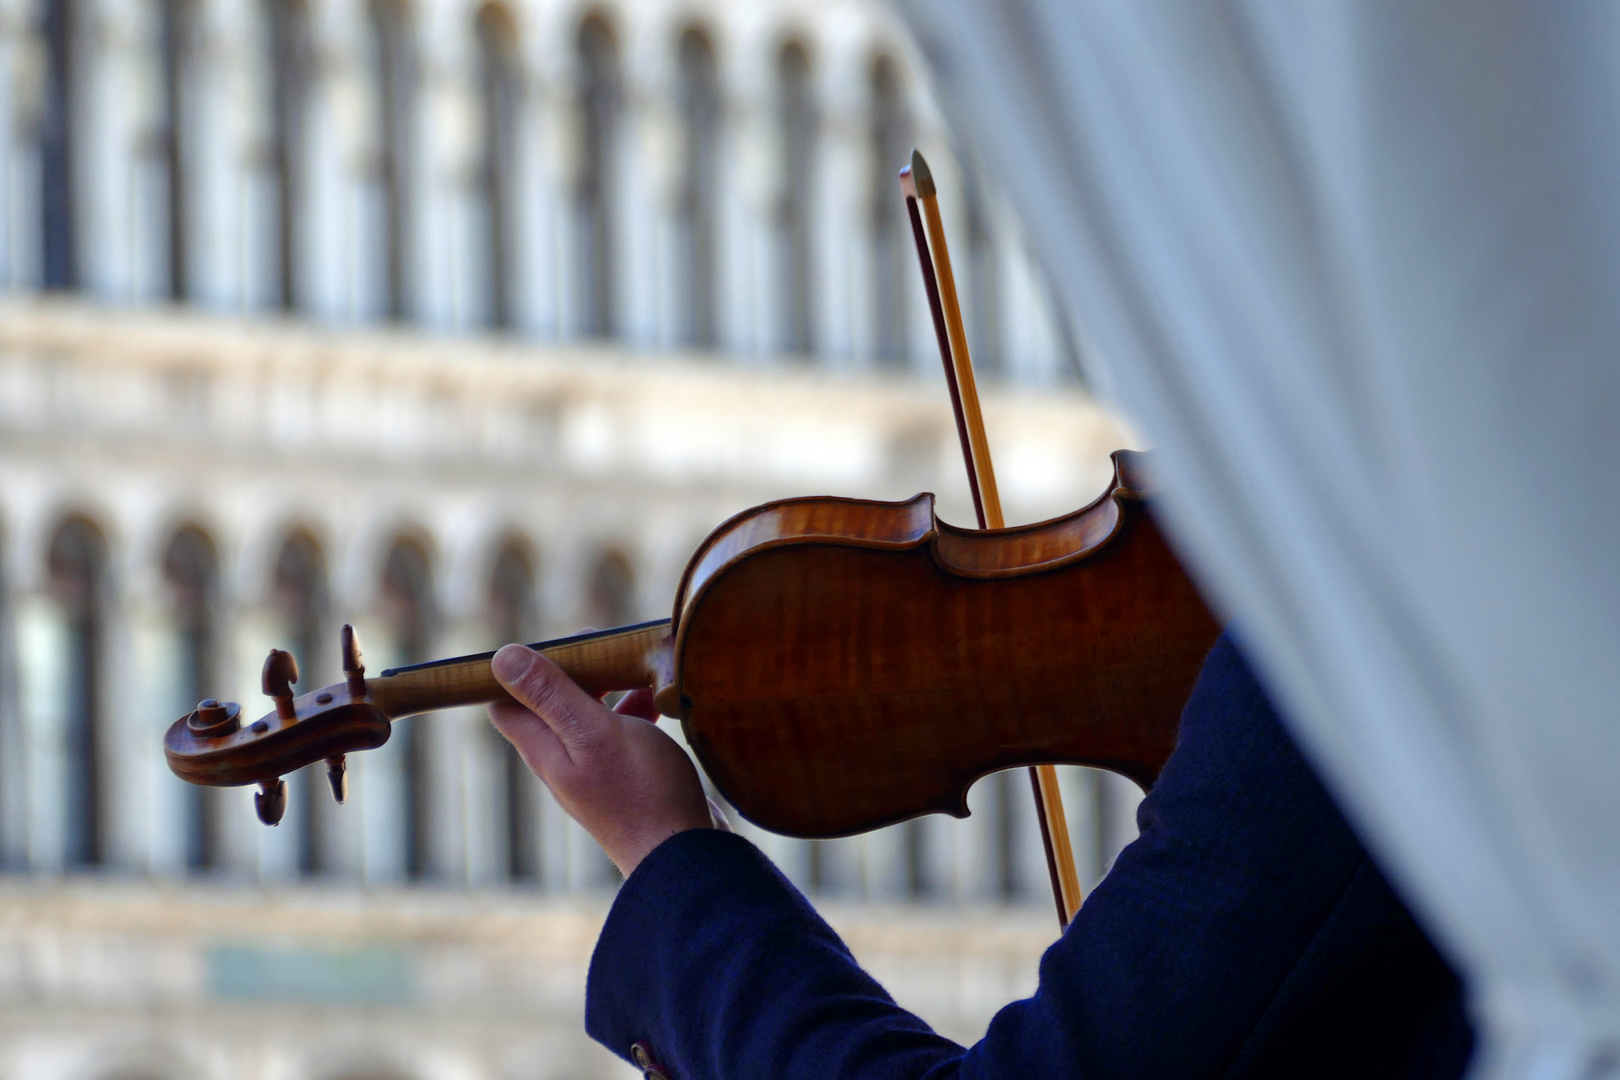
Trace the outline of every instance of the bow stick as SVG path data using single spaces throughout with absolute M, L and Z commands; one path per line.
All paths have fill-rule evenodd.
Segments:
M 934 182 L 924 158 L 914 149 L 910 164 L 899 172 L 961 444 L 964 461 L 980 529 L 1005 527 L 985 430 Z M 1029 773 L 1060 925 L 1066 927 L 1080 907 L 1081 892 L 1056 772 L 1052 765 L 1030 766 Z

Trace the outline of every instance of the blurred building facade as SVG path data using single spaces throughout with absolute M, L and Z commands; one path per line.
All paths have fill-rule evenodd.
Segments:
M 0 1030 L 0 1077 L 29 1080 L 248 1075 L 302 1079 L 617 1075 L 578 1041 L 579 948 L 555 962 L 573 989 L 527 999 L 536 1028 L 512 1013 L 510 1033 L 446 1021 L 431 1053 L 399 1050 L 447 1007 L 443 994 L 388 999 L 386 988 L 455 968 L 468 1002 L 499 993 L 517 963 L 456 963 L 420 943 L 496 907 L 543 967 L 548 935 L 599 916 L 614 871 L 474 710 L 408 721 L 384 749 L 352 758 L 351 804 L 334 807 L 320 777 L 294 776 L 288 818 L 274 831 L 256 824 L 247 792 L 188 789 L 162 765 L 160 732 L 202 697 L 231 697 L 258 713 L 257 670 L 270 646 L 292 649 L 310 687 L 335 678 L 339 623 L 358 625 L 371 669 L 666 614 L 687 555 L 728 514 L 770 498 L 815 492 L 897 499 L 936 489 L 947 519 L 972 520 L 895 172 L 915 143 L 940 177 L 1010 520 L 1036 520 L 1089 502 L 1108 477 L 1106 454 L 1130 437 L 1080 386 L 1074 348 L 1004 207 L 953 153 L 908 41 L 884 9 L 867 0 L 480 4 L 464 0 L 38 0 L 4 9 L 0 39 L 0 351 L 0 856 L 19 915 L 0 930 L 15 976 L 0 979 L 0 1009 L 25 1002 L 37 1021 Z M 1049 922 L 1044 863 L 1022 776 L 981 781 L 966 822 L 930 818 L 850 840 L 813 844 L 755 834 L 794 880 L 833 903 L 870 902 L 902 923 L 927 904 L 944 953 L 957 957 L 989 904 Z M 1066 770 L 1081 864 L 1094 880 L 1131 829 L 1129 789 Z M 314 949 L 344 979 L 376 977 L 383 1001 L 274 975 Z M 274 1048 L 317 1013 L 342 1052 L 288 1056 Z M 312 946 L 286 909 L 361 911 Z M 952 1022 L 966 1034 L 995 1001 L 965 986 Z M 253 1042 L 243 1032 L 259 985 L 274 1023 Z

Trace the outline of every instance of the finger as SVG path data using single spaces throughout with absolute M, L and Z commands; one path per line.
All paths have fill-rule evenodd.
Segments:
M 529 709 L 557 734 L 571 759 L 595 738 L 603 734 L 604 722 L 610 716 L 601 704 L 581 689 L 549 659 L 521 645 L 506 645 L 492 659 L 492 671 L 517 701 Z
M 622 715 L 637 717 L 655 723 L 660 719 L 661 715 L 654 702 L 653 690 L 643 688 L 627 692 L 614 707 L 614 711 Z
M 514 702 L 501 702 L 489 705 L 486 710 L 497 731 L 511 743 L 532 773 L 550 786 L 572 762 L 558 735 L 539 717 L 522 705 Z

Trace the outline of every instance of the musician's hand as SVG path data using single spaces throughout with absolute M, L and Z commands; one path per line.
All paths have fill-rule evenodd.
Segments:
M 647 854 L 674 833 L 712 825 L 710 808 L 695 768 L 683 748 L 648 720 L 655 716 L 648 691 L 626 695 L 616 713 L 582 690 L 549 660 L 520 645 L 507 645 L 492 660 L 492 671 L 517 701 L 488 706 L 495 727 L 517 748 L 527 765 L 548 786 L 560 805 L 593 835 L 626 878 Z

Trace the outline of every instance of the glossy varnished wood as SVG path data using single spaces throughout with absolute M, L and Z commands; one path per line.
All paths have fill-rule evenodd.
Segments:
M 630 628 L 588 634 L 531 645 L 564 670 L 577 684 L 593 695 L 638 688 L 654 689 L 672 681 L 670 622 L 662 620 Z M 381 679 L 367 680 L 370 697 L 392 718 L 463 706 L 511 699 L 489 668 L 493 652 L 386 672 Z
M 974 560 L 970 573 L 943 555 L 957 539 L 994 540 L 996 532 L 954 538 L 952 530 L 918 528 L 918 503 L 888 504 L 892 517 L 876 545 L 837 539 L 823 507 L 813 509 L 807 544 L 787 542 L 789 503 L 769 508 L 776 523 L 754 547 L 732 548 L 730 560 L 690 576 L 677 624 L 676 662 L 686 737 L 715 783 L 747 818 L 772 831 L 811 837 L 842 836 L 931 811 L 964 815 L 966 790 L 977 777 L 998 769 L 1044 762 L 1087 764 L 1118 771 L 1149 787 L 1174 745 L 1180 712 L 1218 627 L 1129 483 L 1132 461 L 1123 459 L 1124 476 L 1095 504 L 1066 518 L 1009 532 L 1035 569 L 1021 573 L 1004 560 Z M 747 643 L 748 663 L 736 663 L 738 644 Z M 879 503 L 856 509 L 865 521 Z

